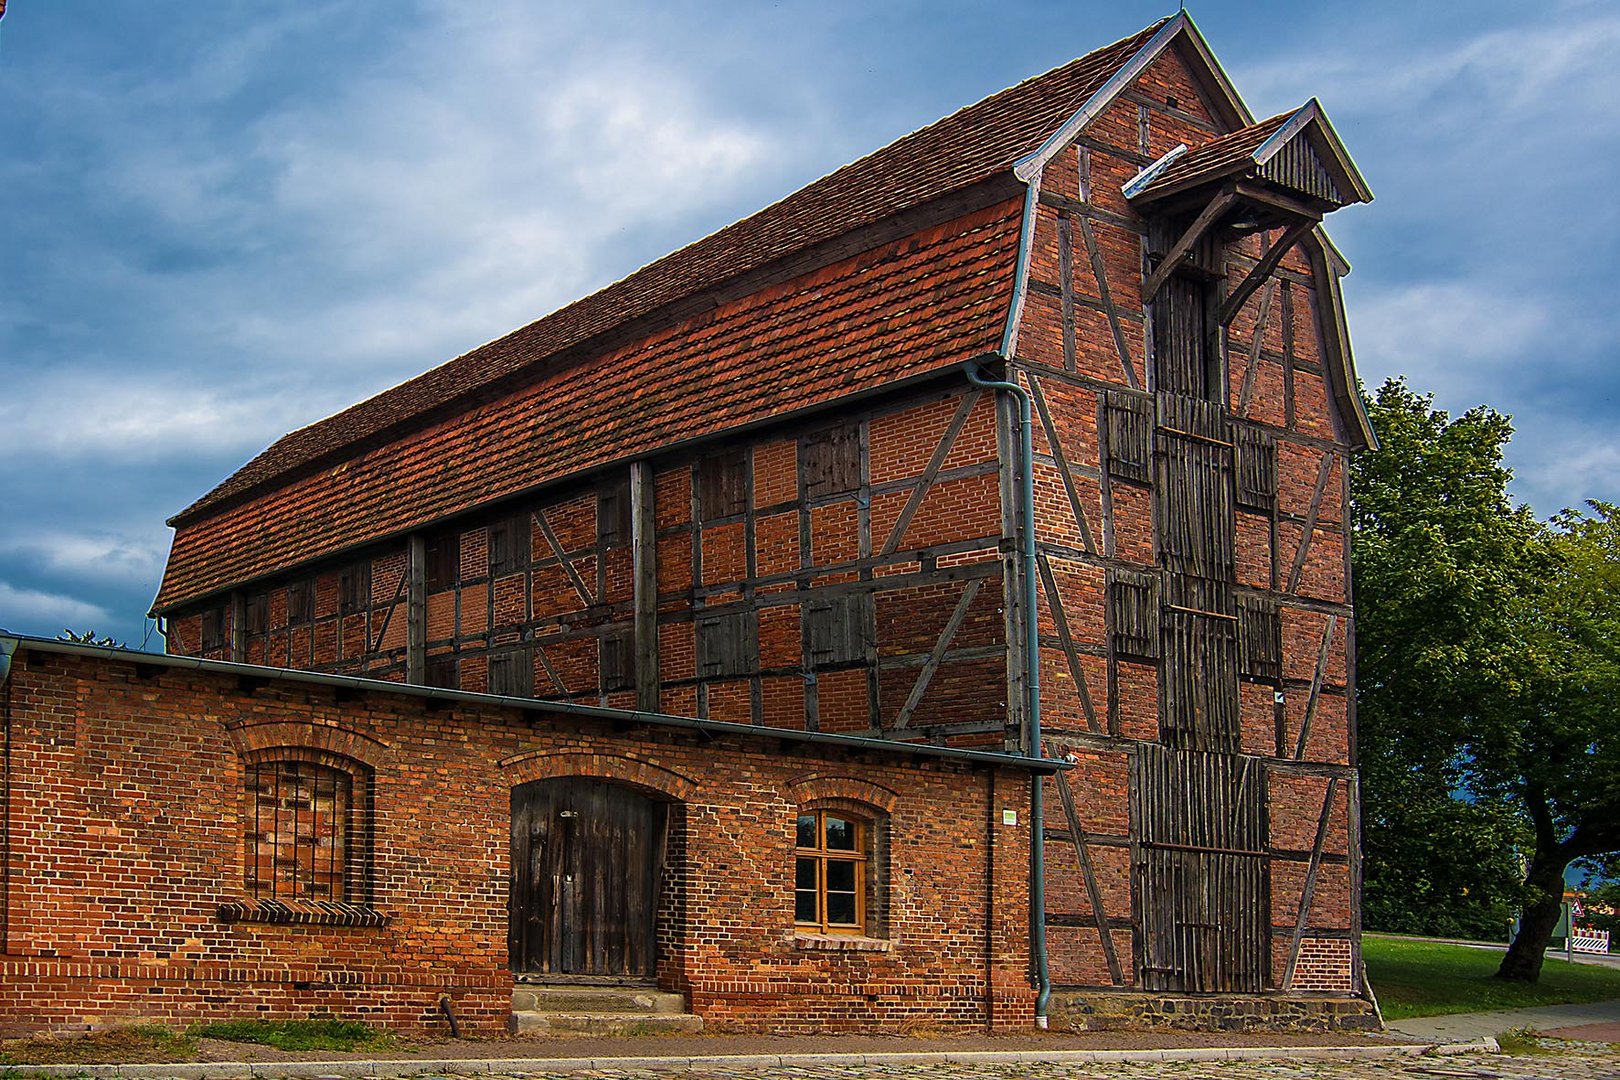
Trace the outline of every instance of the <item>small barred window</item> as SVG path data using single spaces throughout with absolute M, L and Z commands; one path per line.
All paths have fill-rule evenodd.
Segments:
M 276 759 L 247 764 L 245 774 L 245 888 L 251 899 L 366 903 L 368 855 L 364 817 L 369 794 L 365 775 L 305 760 Z

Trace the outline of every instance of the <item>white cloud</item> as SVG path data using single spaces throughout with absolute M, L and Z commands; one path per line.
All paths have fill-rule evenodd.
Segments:
M 176 385 L 172 377 L 137 373 L 115 375 L 65 374 L 12 384 L 13 392 L 0 405 L 0 426 L 14 455 L 36 459 L 79 460 L 114 457 L 120 465 L 167 460 L 198 453 L 232 454 L 260 448 L 278 434 L 308 420 L 300 403 L 278 393 L 225 386 Z
M 53 575 L 69 576 L 79 580 L 119 583 L 155 581 L 161 572 L 167 549 L 157 535 L 135 536 L 97 530 L 81 534 L 55 531 L 24 536 L 0 546 L 7 559 L 23 558 Z
M 60 624 L 63 628 L 80 631 L 96 628 L 96 623 L 105 624 L 110 615 L 104 608 L 63 595 L 15 587 L 0 581 L 0 627 L 15 628 L 27 623 L 51 625 Z
M 1504 367 L 1520 363 L 1524 353 L 1546 342 L 1552 323 L 1551 315 L 1535 296 L 1500 294 L 1491 285 L 1453 281 L 1410 285 L 1379 285 L 1355 296 L 1348 306 L 1357 364 L 1364 380 L 1374 385 L 1393 374 L 1410 374 L 1416 386 L 1439 391 L 1443 397 L 1495 389 Z

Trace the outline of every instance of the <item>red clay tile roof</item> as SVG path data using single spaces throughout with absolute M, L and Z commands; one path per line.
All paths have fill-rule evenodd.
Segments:
M 983 100 L 836 171 L 766 209 L 682 249 L 571 305 L 336 415 L 285 436 L 171 521 L 178 529 L 154 610 L 163 612 L 221 589 L 671 442 L 828 401 L 867 386 L 942 368 L 996 348 L 1011 298 L 1021 207 L 1012 201 L 839 263 L 785 286 L 772 287 L 592 357 L 577 347 L 743 274 L 1002 174 L 1051 135 L 1164 25 L 1164 19 L 1142 32 Z
M 755 214 L 652 263 L 629 276 L 520 329 L 326 419 L 288 434 L 173 519 L 176 525 L 229 498 L 463 396 L 483 386 L 677 300 L 715 286 L 722 281 L 1003 172 L 1057 128 L 1168 20 L 1161 20 L 1140 33 L 986 98 L 836 171 Z
M 1281 128 L 1298 110 L 1290 111 L 1216 138 L 1180 156 L 1138 193 L 1135 197 L 1149 196 L 1169 188 L 1179 188 L 1201 180 L 1228 175 L 1255 165 L 1253 155 L 1269 137 Z

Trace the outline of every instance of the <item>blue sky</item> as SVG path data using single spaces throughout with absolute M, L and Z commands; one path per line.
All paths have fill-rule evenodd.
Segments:
M 175 513 L 277 437 L 531 320 L 943 114 L 1131 32 L 1173 9 L 1162 3 L 591 3 L 164 0 L 11 0 L 0 36 L 0 627 L 34 634 L 91 628 L 140 644 Z M 1332 235 L 1356 268 L 1346 286 L 1359 369 L 1369 384 L 1400 372 L 1454 410 L 1485 402 L 1516 416 L 1515 492 L 1544 516 L 1588 497 L 1620 498 L 1620 435 L 1616 423 L 1620 203 L 1610 189 L 1620 158 L 1620 10 L 1601 3 L 1206 3 L 1190 9 L 1256 114 L 1269 115 L 1319 95 L 1379 198 L 1331 218 Z

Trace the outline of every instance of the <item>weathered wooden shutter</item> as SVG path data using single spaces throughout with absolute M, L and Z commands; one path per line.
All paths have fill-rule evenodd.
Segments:
M 225 628 L 226 624 L 225 613 L 223 607 L 213 607 L 203 611 L 201 617 L 201 647 L 205 650 L 211 650 L 223 647 L 226 639 Z
M 450 533 L 428 540 L 425 549 L 424 585 L 427 591 L 438 591 L 456 585 L 460 578 L 460 533 Z
M 701 521 L 711 521 L 742 513 L 746 509 L 748 461 L 747 452 L 741 448 L 711 455 L 699 461 L 694 472 L 699 515 Z
M 803 610 L 811 662 L 814 667 L 821 668 L 840 664 L 864 662 L 870 645 L 875 640 L 872 598 L 870 592 L 848 593 L 830 598 L 812 598 L 806 602 Z
M 1152 461 L 1154 406 L 1151 397 L 1120 391 L 1108 391 L 1106 397 L 1106 413 L 1108 452 L 1108 469 L 1112 476 L 1148 483 L 1152 477 Z
M 452 654 L 428 657 L 425 667 L 425 685 L 436 688 L 458 689 L 460 685 L 459 659 Z
M 1226 582 L 1235 579 L 1232 453 L 1225 417 L 1219 406 L 1176 395 L 1160 394 L 1157 399 L 1158 426 L 1155 495 L 1159 530 L 1161 563 L 1167 571 Z
M 1235 501 L 1238 506 L 1246 509 L 1269 513 L 1275 508 L 1277 495 L 1276 444 L 1273 436 L 1262 429 L 1245 424 L 1238 425 L 1235 435 Z
M 1238 619 L 1231 583 L 1168 574 L 1164 583 L 1165 602 L 1162 620 L 1161 738 L 1167 745 L 1189 749 L 1235 753 L 1241 750 L 1240 710 L 1237 679 Z
M 516 572 L 529 564 L 531 552 L 530 518 L 526 513 L 494 523 L 489 530 L 489 552 L 490 576 L 495 577 Z
M 1123 655 L 1151 659 L 1159 657 L 1161 645 L 1159 573 L 1152 571 L 1135 571 L 1111 566 L 1107 572 L 1107 590 L 1114 651 Z
M 1269 965 L 1269 889 L 1266 864 L 1265 772 L 1256 758 L 1175 750 L 1144 743 L 1137 748 L 1134 765 L 1136 823 L 1133 831 L 1139 838 L 1137 881 L 1140 900 L 1141 984 L 1148 991 L 1215 992 L 1258 992 L 1264 989 Z
M 628 478 L 606 483 L 598 492 L 598 542 L 600 546 L 609 547 L 621 546 L 629 542 L 631 529 L 631 511 Z
M 634 664 L 633 633 L 628 628 L 605 633 L 600 640 L 600 659 L 601 687 L 605 693 L 634 687 Z
M 314 597 L 313 580 L 307 578 L 289 584 L 287 598 L 288 625 L 296 625 L 309 622 L 313 619 Z
M 1282 674 L 1281 661 L 1281 630 L 1279 609 L 1275 600 L 1267 597 L 1245 596 L 1238 599 L 1239 623 L 1239 650 L 1238 671 L 1241 676 L 1269 682 L 1279 682 Z
M 342 571 L 340 577 L 340 613 L 346 615 L 365 610 L 370 605 L 370 574 L 371 566 L 369 561 L 363 561 L 351 565 Z
M 268 631 L 269 596 L 265 593 L 258 593 L 247 597 L 244 606 L 245 633 L 249 635 L 262 635 Z
M 848 424 L 808 434 L 800 440 L 799 453 L 805 496 L 811 499 L 855 491 L 860 487 L 860 433 L 858 424 Z
M 723 614 L 698 616 L 696 626 L 698 674 L 701 679 L 752 674 L 758 667 L 758 632 L 757 611 L 748 610 Z
M 492 694 L 522 697 L 533 696 L 533 668 L 532 655 L 527 647 L 491 654 L 489 658 L 488 677 L 488 692 Z

